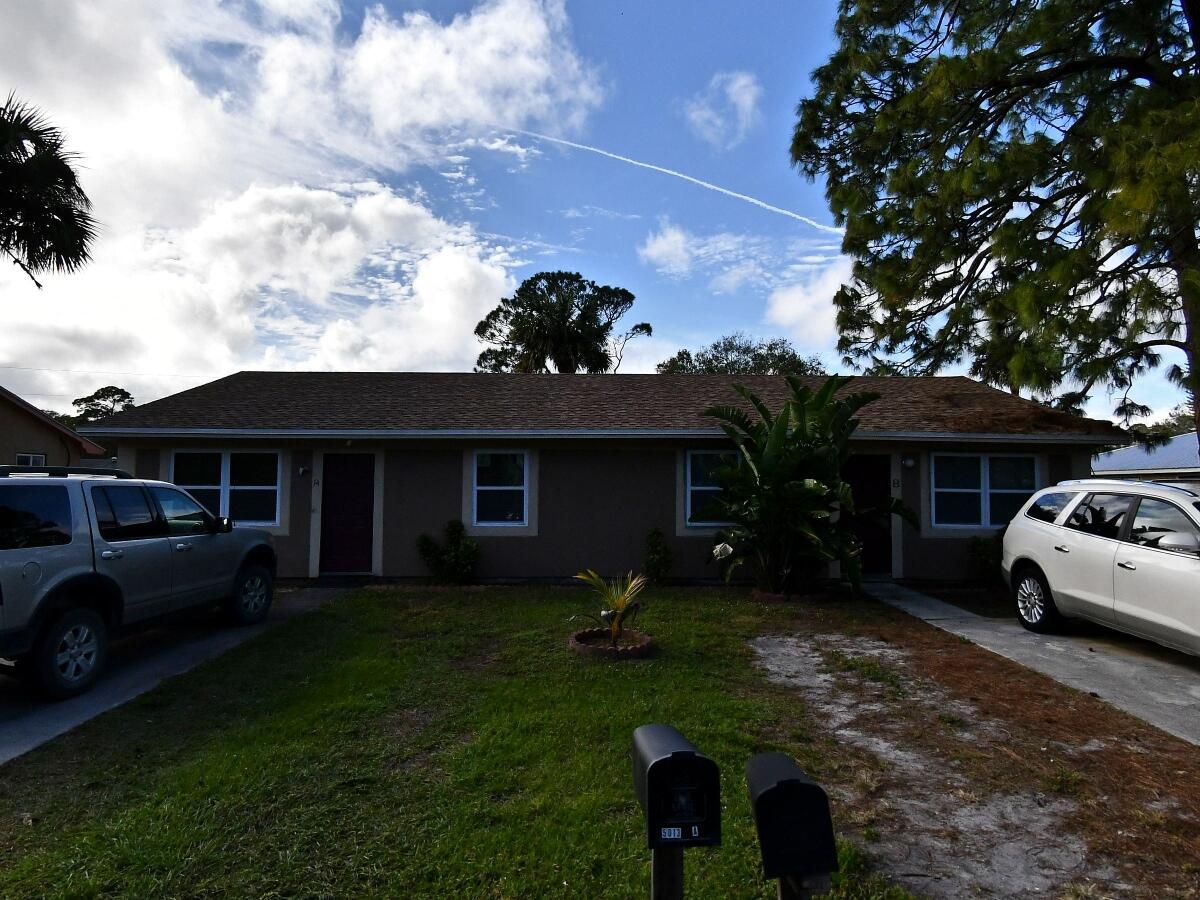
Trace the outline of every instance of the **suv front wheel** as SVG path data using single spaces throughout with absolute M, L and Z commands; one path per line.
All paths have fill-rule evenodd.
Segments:
M 273 597 L 273 579 L 270 572 L 266 567 L 258 565 L 247 565 L 240 572 L 235 582 L 233 593 L 224 605 L 226 613 L 234 623 L 244 625 L 257 624 L 265 619 L 269 611 Z
M 63 612 L 45 629 L 28 658 L 21 661 L 42 692 L 54 699 L 65 699 L 82 693 L 90 688 L 105 664 L 108 645 L 108 631 L 103 618 L 91 608 L 79 607 Z
M 1055 604 L 1048 584 L 1043 574 L 1037 569 L 1027 565 L 1017 572 L 1013 579 L 1012 592 L 1019 621 L 1026 629 L 1038 633 L 1051 633 L 1056 631 L 1062 626 L 1062 617 Z

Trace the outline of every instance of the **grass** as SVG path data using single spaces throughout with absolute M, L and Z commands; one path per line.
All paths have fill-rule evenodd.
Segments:
M 816 777 L 836 763 L 836 747 L 812 737 L 798 697 L 767 682 L 750 666 L 747 637 L 786 627 L 787 609 L 749 604 L 739 592 L 656 591 L 643 624 L 663 645 L 650 661 L 610 664 L 579 659 L 565 649 L 566 619 L 591 603 L 578 588 L 365 592 L 283 626 L 0 769 L 0 896 L 290 896 L 637 897 L 647 893 L 649 859 L 641 814 L 632 795 L 628 749 L 631 731 L 647 721 L 671 722 L 718 762 L 722 771 L 723 847 L 687 853 L 687 894 L 692 897 L 774 897 L 774 885 L 763 881 L 742 772 L 753 752 L 783 749 Z M 888 898 L 908 896 L 870 873 L 859 849 L 843 841 L 835 898 Z
M 891 695 L 895 698 L 902 698 L 906 693 L 902 679 L 895 669 L 869 656 L 852 656 L 836 649 L 825 651 L 824 657 L 828 665 L 836 671 L 853 673 L 867 680 L 887 686 Z

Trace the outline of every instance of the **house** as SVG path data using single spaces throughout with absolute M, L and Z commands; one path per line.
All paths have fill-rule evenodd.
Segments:
M 104 448 L 85 438 L 5 388 L 0 387 L 0 465 L 48 465 L 65 466 L 78 465 L 83 455 L 94 456 L 105 454 Z
M 647 532 L 657 527 L 667 536 L 674 556 L 673 578 L 703 579 L 717 576 L 709 554 L 719 523 L 706 520 L 705 506 L 717 488 L 708 473 L 731 445 L 703 410 L 715 403 L 741 402 L 730 385 L 739 380 L 777 409 L 789 394 L 784 378 L 770 376 L 437 374 L 386 372 L 243 372 L 119 413 L 86 431 L 118 443 L 121 468 L 183 485 L 214 512 L 275 532 L 282 576 L 358 573 L 389 577 L 426 576 L 415 546 L 420 533 L 439 534 L 450 519 L 461 519 L 482 546 L 478 574 L 485 579 L 559 578 L 589 567 L 608 573 L 641 568 Z M 1125 440 L 1115 425 L 1060 413 L 962 377 L 854 377 L 848 389 L 882 395 L 862 411 L 850 474 L 860 506 L 880 497 L 899 496 L 920 515 L 920 529 L 895 521 L 864 527 L 866 570 L 882 576 L 947 579 L 969 575 L 968 537 L 994 534 L 1034 489 L 1062 479 L 1087 476 L 1095 447 Z
M 1197 434 L 1195 431 L 1173 437 L 1164 445 L 1159 447 L 1130 446 L 1097 455 L 1092 464 L 1093 474 L 1106 477 L 1169 481 L 1200 482 L 1200 452 L 1197 441 Z

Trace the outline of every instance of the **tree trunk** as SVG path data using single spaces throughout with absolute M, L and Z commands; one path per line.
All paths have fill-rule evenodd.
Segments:
M 1200 291 L 1188 286 L 1184 279 L 1187 269 L 1176 270 L 1179 278 L 1184 322 L 1184 341 L 1186 345 L 1184 371 L 1184 385 L 1190 394 L 1192 410 L 1194 421 L 1200 424 L 1200 371 L 1195 363 L 1200 356 Z M 1196 434 L 1198 459 L 1200 459 L 1200 427 Z

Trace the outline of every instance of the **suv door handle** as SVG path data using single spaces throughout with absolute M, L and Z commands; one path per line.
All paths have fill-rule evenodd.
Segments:
M 1132 571 L 1136 571 L 1136 566 L 1131 563 L 1122 561 L 1124 562 L 1118 562 L 1117 566 L 1124 569 Z
M 124 556 L 124 552 L 121 550 L 105 550 L 100 553 L 102 559 L 119 559 Z
M 175 545 L 175 549 L 180 552 L 190 551 L 192 547 L 191 543 L 181 542 Z
M 1070 549 L 1064 545 L 1055 545 L 1054 548 L 1057 551 L 1063 553 L 1069 553 Z

